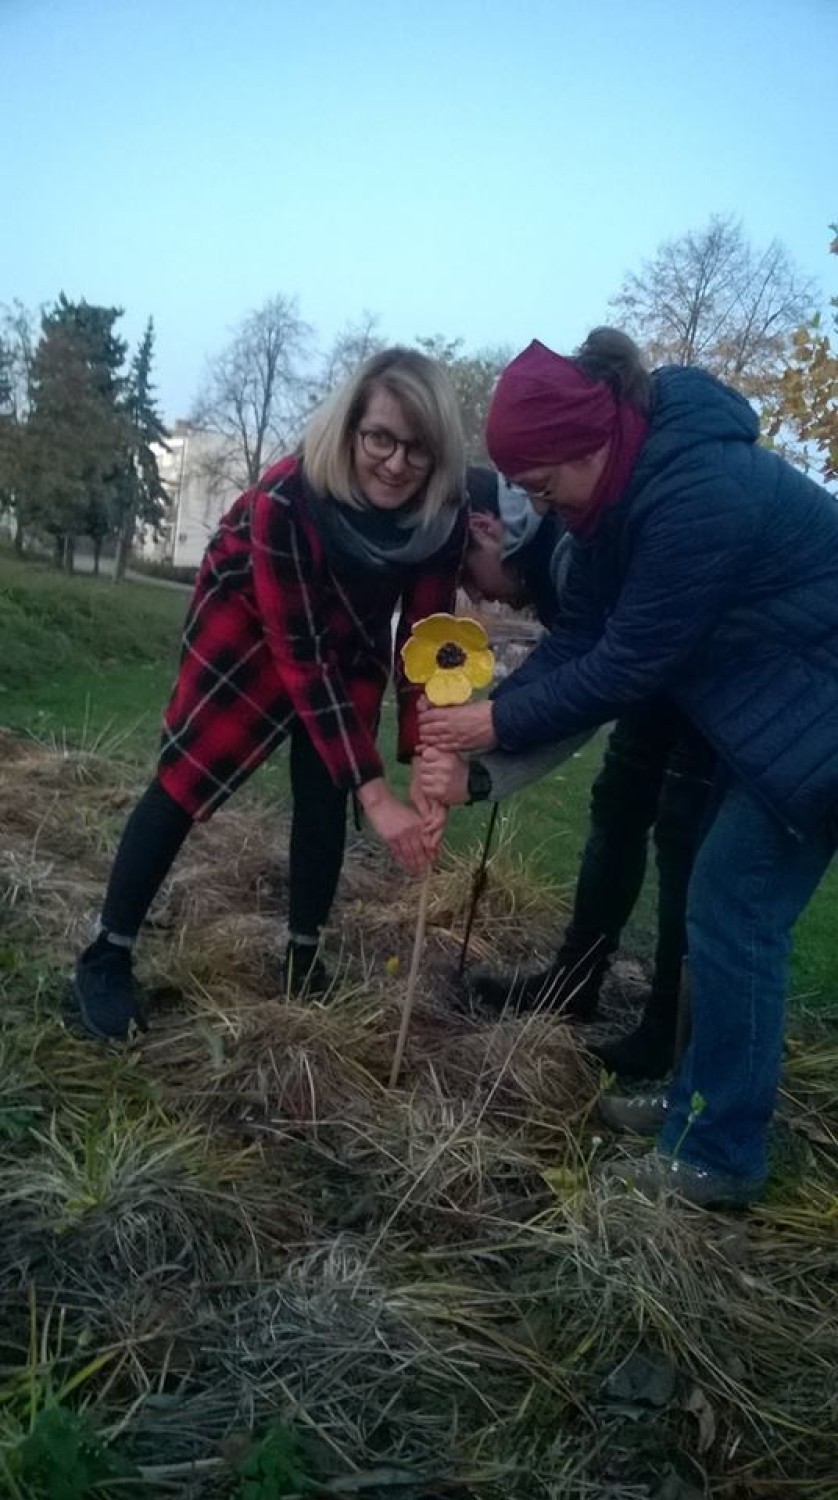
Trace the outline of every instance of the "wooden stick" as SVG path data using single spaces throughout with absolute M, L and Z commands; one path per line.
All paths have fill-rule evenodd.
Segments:
M 471 901 L 456 974 L 458 980 L 463 977 L 473 923 L 478 903 L 486 883 L 486 866 L 499 810 L 499 802 L 494 803 L 482 851 L 480 862 L 473 878 Z
M 391 1089 L 397 1083 L 400 1071 L 409 1028 L 425 935 L 429 903 L 432 868 L 429 865 L 422 887 L 416 925 L 413 949 L 400 1027 L 389 1083 Z

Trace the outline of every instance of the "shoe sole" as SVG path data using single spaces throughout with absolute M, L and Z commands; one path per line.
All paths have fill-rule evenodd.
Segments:
M 700 1200 L 690 1196 L 682 1190 L 666 1187 L 648 1192 L 633 1185 L 630 1190 L 628 1185 L 624 1184 L 625 1191 L 632 1190 L 653 1202 L 674 1202 L 692 1208 L 708 1212 L 732 1212 L 748 1210 L 760 1195 L 754 1193 L 744 1197 L 722 1195 Z

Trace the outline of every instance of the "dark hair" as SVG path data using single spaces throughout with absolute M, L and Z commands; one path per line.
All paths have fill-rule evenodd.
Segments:
M 499 476 L 497 470 L 487 465 L 469 464 L 466 470 L 466 490 L 468 507 L 471 512 L 480 511 L 499 517 L 500 513 L 499 496 Z
M 581 370 L 592 379 L 607 383 L 617 398 L 629 401 L 645 415 L 650 412 L 652 401 L 652 389 L 651 376 L 638 346 L 628 335 L 617 329 L 601 326 L 591 331 L 574 356 L 574 361 Z

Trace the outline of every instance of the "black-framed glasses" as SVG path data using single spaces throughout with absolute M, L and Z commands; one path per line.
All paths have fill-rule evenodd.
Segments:
M 425 472 L 431 468 L 434 460 L 433 455 L 425 443 L 420 440 L 400 440 L 386 428 L 357 428 L 364 452 L 373 460 L 382 462 L 392 457 L 399 447 L 403 449 L 406 464 L 413 469 Z

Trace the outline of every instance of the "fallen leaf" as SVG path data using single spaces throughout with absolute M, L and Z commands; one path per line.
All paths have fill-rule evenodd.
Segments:
M 692 1389 L 685 1404 L 685 1409 L 696 1417 L 698 1425 L 698 1454 L 704 1454 L 712 1447 L 716 1434 L 716 1422 L 714 1410 L 704 1391 L 696 1384 Z

